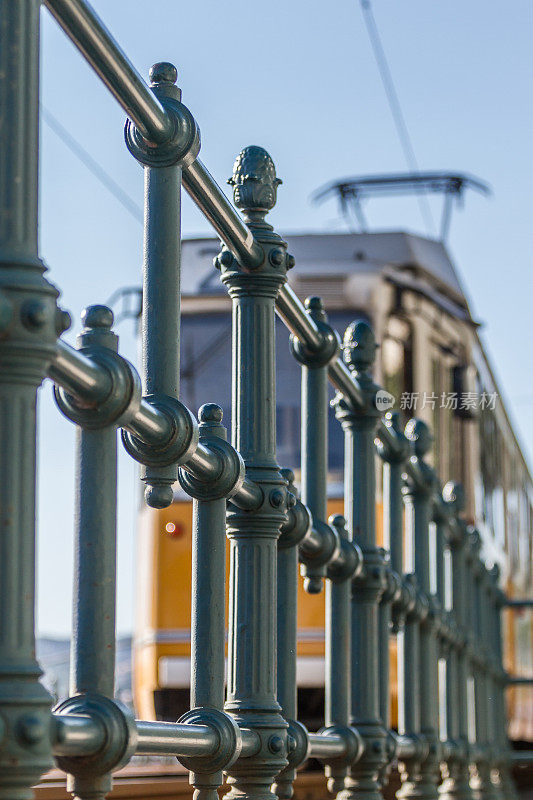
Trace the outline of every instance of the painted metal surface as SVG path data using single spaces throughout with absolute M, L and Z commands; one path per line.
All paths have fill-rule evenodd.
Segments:
M 45 280 L 37 249 L 39 2 L 3 0 L 0 85 L 4 124 L 0 131 L 0 395 L 2 554 L 0 561 L 0 797 L 30 798 L 32 786 L 54 761 L 69 773 L 69 787 L 75 798 L 102 798 L 110 791 L 113 773 L 136 753 L 172 754 L 189 768 L 197 799 L 214 800 L 225 773 L 232 798 L 290 798 L 296 769 L 311 755 L 324 761 L 329 791 L 343 800 L 380 800 L 391 763 L 398 758 L 403 776 L 401 798 L 512 798 L 511 756 L 505 734 L 505 688 L 514 681 L 503 671 L 500 616 L 507 600 L 480 558 L 479 537 L 463 521 L 460 487 L 449 483 L 443 490 L 425 460 L 431 434 L 422 422 L 412 419 L 402 433 L 397 415 L 381 416 L 371 372 L 377 342 L 367 322 L 355 321 L 345 333 L 341 351 L 319 298 L 309 298 L 304 306 L 285 282 L 294 259 L 265 217 L 275 204 L 279 181 L 270 155 L 260 147 L 247 147 L 238 155 L 230 181 L 238 214 L 198 159 L 199 133 L 191 112 L 182 104 L 173 65 L 155 64 L 149 88 L 83 0 L 47 0 L 47 6 L 129 115 L 125 137 L 131 153 L 144 165 L 146 194 L 143 306 L 143 382 L 118 352 L 111 311 L 102 305 L 87 308 L 77 350 L 55 340 L 69 325 L 68 315 L 57 307 L 57 291 Z M 194 500 L 191 709 L 175 724 L 136 720 L 114 697 L 116 510 L 116 440 L 119 427 L 126 450 L 142 465 L 148 504 L 168 506 L 176 477 Z M 58 408 L 78 427 L 78 475 L 71 697 L 52 712 L 34 655 L 36 391 L 46 374 L 54 380 Z M 201 408 L 198 422 L 179 399 L 180 181 L 224 240 L 216 264 L 233 303 L 233 393 L 232 444 L 226 441 L 221 409 L 210 402 Z M 310 733 L 298 720 L 296 685 L 297 562 L 311 594 L 327 589 L 326 711 L 323 730 Z M 291 348 L 302 369 L 302 500 L 296 494 L 293 472 L 279 467 L 276 457 L 276 375 L 274 321 L 276 311 L 292 333 Z M 335 411 L 345 434 L 345 513 L 326 520 L 328 381 L 336 388 Z M 389 730 L 389 635 L 399 636 L 399 732 Z M 376 446 L 384 464 L 386 550 L 376 546 Z M 224 692 L 225 536 L 231 545 L 228 676 Z M 451 551 L 451 597 L 447 597 L 443 551 Z M 411 545 L 404 563 L 404 532 Z

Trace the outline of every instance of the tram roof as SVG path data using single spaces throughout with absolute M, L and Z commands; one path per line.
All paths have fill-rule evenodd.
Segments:
M 376 274 L 393 269 L 418 273 L 427 279 L 440 291 L 462 307 L 468 313 L 468 304 L 462 284 L 444 244 L 440 241 L 401 231 L 369 233 L 298 233 L 285 235 L 290 251 L 296 258 L 295 274 L 328 276 L 332 275 L 376 272 Z M 225 291 L 218 280 L 218 273 L 213 270 L 212 260 L 219 250 L 219 241 L 214 237 L 187 238 L 183 241 L 182 272 L 182 291 L 187 295 L 213 294 Z

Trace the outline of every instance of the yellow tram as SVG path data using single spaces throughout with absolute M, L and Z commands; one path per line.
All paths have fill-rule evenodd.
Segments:
M 531 476 L 508 417 L 479 334 L 479 325 L 472 319 L 465 294 L 443 243 L 402 232 L 346 234 L 303 234 L 286 237 L 297 264 L 288 277 L 299 297 L 322 296 L 332 325 L 341 332 L 355 317 L 369 319 L 379 343 L 375 380 L 397 398 L 396 408 L 407 418 L 417 415 L 430 424 L 434 433 L 433 464 L 443 482 L 452 479 L 464 483 L 468 518 L 480 530 L 486 561 L 500 564 L 504 588 L 511 597 L 533 596 L 532 556 L 533 490 Z M 138 605 L 134 646 L 134 690 L 137 713 L 143 718 L 175 719 L 189 707 L 192 503 L 177 487 L 173 506 L 160 511 L 144 508 L 139 513 Z M 202 402 L 216 402 L 224 408 L 225 424 L 230 425 L 231 305 L 211 261 L 218 251 L 217 240 L 204 238 L 183 241 L 182 360 L 182 399 L 193 410 Z M 299 585 L 297 670 L 300 718 L 314 730 L 322 724 L 324 697 L 324 597 L 307 595 Z M 286 331 L 280 322 L 277 334 L 278 391 L 277 422 L 279 464 L 299 470 L 299 370 L 288 350 Z M 506 667 L 515 675 L 533 674 L 533 630 L 531 610 L 506 615 L 505 628 Z M 513 740 L 533 741 L 533 690 L 520 686 L 509 693 L 509 733 Z M 330 481 L 329 514 L 342 513 L 342 432 L 332 413 L 330 422 L 329 461 Z M 395 649 L 391 643 L 392 724 L 396 723 Z M 377 512 L 378 538 L 382 538 L 382 507 L 378 494 Z M 382 466 L 376 462 L 379 488 Z

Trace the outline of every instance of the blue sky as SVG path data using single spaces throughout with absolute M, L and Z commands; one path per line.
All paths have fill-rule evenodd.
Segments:
M 169 60 L 177 65 L 184 100 L 196 117 L 202 133 L 202 160 L 224 187 L 236 154 L 246 144 L 260 144 L 271 152 L 283 182 L 271 220 L 282 231 L 323 231 L 344 229 L 334 202 L 312 207 L 308 197 L 322 183 L 347 175 L 406 170 L 405 165 L 357 1 L 273 0 L 264 5 L 236 0 L 184 3 L 173 0 L 95 0 L 93 5 L 143 76 L 154 61 Z M 374 0 L 373 7 L 420 168 L 471 172 L 492 184 L 492 198 L 468 194 L 463 212 L 455 212 L 448 245 L 472 302 L 474 316 L 484 324 L 482 334 L 526 452 L 533 452 L 533 384 L 530 351 L 533 235 L 531 221 L 533 111 L 526 91 L 533 79 L 532 27 L 533 5 L 525 0 L 496 3 L 477 0 L 430 3 L 425 0 Z M 49 277 L 62 291 L 62 305 L 71 311 L 76 324 L 66 338 L 73 342 L 83 306 L 106 300 L 118 286 L 140 282 L 142 227 L 43 124 L 41 158 L 41 252 L 50 269 Z M 44 9 L 43 13 L 42 64 L 42 103 L 138 204 L 142 206 L 142 170 L 126 150 L 123 140 L 124 114 Z M 75 430 L 55 409 L 48 383 L 41 392 L 39 506 L 39 626 L 42 633 L 65 634 L 70 628 Z M 118 628 L 131 630 L 133 615 L 135 538 L 135 470 L 130 460 L 120 453 Z M 415 200 L 370 203 L 366 212 L 372 229 L 426 230 Z M 187 198 L 183 198 L 183 235 L 211 232 L 208 225 Z M 136 347 L 131 322 L 118 327 L 123 355 L 135 361 Z M 432 212 L 439 219 L 438 202 Z

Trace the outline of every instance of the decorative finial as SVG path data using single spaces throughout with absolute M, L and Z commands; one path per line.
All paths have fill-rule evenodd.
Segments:
M 295 475 L 293 470 L 289 468 L 282 468 L 280 471 L 281 476 L 286 480 L 290 487 L 295 483 Z
M 343 342 L 343 360 L 351 371 L 360 372 L 366 372 L 374 363 L 377 344 L 371 327 L 365 320 L 358 320 L 351 323 L 345 331 Z
M 148 485 L 145 490 L 145 500 L 148 506 L 152 508 L 161 509 L 168 507 L 173 502 L 173 490 L 171 485 L 158 484 L 156 485 Z
M 258 146 L 248 146 L 241 151 L 235 160 L 232 177 L 227 181 L 233 188 L 235 206 L 239 208 L 249 217 L 263 219 L 276 203 L 277 195 L 277 188 L 282 182 L 276 175 L 274 162 L 266 150 Z
M 89 328 L 105 328 L 109 329 L 113 326 L 114 318 L 113 312 L 109 307 L 102 305 L 92 305 L 87 307 L 82 311 L 81 318 L 84 327 Z
M 471 549 L 477 556 L 481 550 L 482 546 L 482 540 L 481 536 L 479 532 L 476 528 L 469 528 L 469 540 Z
M 223 415 L 223 411 L 221 407 L 212 403 L 206 403 L 200 407 L 198 415 L 199 421 L 204 423 L 209 422 L 214 422 L 220 424 L 222 423 Z
M 405 428 L 405 436 L 412 445 L 415 455 L 419 458 L 423 458 L 431 448 L 433 441 L 433 436 L 429 427 L 425 422 L 419 419 L 414 418 L 409 420 Z
M 338 531 L 344 531 L 347 526 L 347 520 L 343 515 L 339 514 L 334 514 L 329 517 L 328 522 L 331 526 L 335 527 Z
M 312 312 L 318 312 L 323 314 L 325 310 L 322 299 L 317 296 L 310 296 L 305 299 L 304 304 L 306 309 Z
M 149 77 L 152 84 L 168 83 L 175 84 L 178 76 L 176 67 L 171 62 L 157 62 L 150 68 Z
M 444 501 L 454 505 L 457 513 L 459 513 L 465 509 L 465 499 L 463 486 L 460 482 L 450 481 L 446 483 L 443 489 L 442 494 Z

